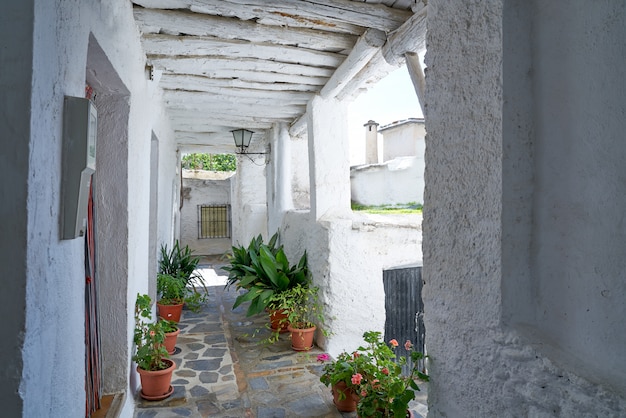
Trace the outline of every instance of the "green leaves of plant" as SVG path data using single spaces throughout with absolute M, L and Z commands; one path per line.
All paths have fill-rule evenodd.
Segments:
M 229 273 L 226 289 L 235 284 L 237 289 L 247 289 L 247 293 L 239 296 L 234 304 L 233 309 L 245 302 L 251 302 L 246 315 L 250 316 L 262 312 L 275 297 L 275 296 L 292 288 L 299 284 L 308 286 L 309 274 L 307 263 L 306 252 L 302 255 L 297 265 L 291 266 L 282 246 L 278 246 L 278 232 L 272 236 L 267 244 L 263 244 L 263 237 L 259 235 L 251 240 L 247 247 L 232 247 L 232 253 L 229 257 L 230 264 L 222 268 Z

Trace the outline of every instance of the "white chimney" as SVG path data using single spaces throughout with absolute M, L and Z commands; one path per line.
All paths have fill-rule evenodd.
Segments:
M 378 126 L 380 125 L 372 120 L 370 120 L 364 125 L 366 128 L 366 164 L 378 164 Z

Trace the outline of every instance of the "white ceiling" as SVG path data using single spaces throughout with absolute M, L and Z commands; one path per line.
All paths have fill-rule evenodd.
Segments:
M 397 33 L 396 38 L 401 38 L 401 27 L 417 22 L 413 13 L 425 16 L 424 4 L 418 0 L 133 0 L 135 19 L 138 25 L 148 65 L 153 67 L 156 80 L 162 88 L 167 110 L 180 147 L 212 153 L 235 152 L 231 130 L 244 127 L 255 132 L 253 142 L 258 142 L 275 122 L 284 122 L 292 126 L 292 133 L 301 132 L 305 126 L 302 119 L 308 102 L 315 94 L 351 100 L 363 89 L 380 79 L 401 64 L 404 50 L 395 51 L 389 40 Z M 402 49 L 417 52 L 424 48 L 423 41 Z

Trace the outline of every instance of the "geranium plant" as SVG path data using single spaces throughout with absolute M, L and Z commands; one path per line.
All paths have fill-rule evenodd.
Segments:
M 170 357 L 164 345 L 166 328 L 166 322 L 161 320 L 155 321 L 152 318 L 152 299 L 147 295 L 142 295 L 138 294 L 135 306 L 135 318 L 134 341 L 136 348 L 135 353 L 131 359 L 136 362 L 139 368 L 150 371 L 162 370 L 168 368 L 169 364 L 163 360 Z
M 337 359 L 325 365 L 320 381 L 328 386 L 343 381 L 358 394 L 357 413 L 363 417 L 390 418 L 406 418 L 410 403 L 415 397 L 415 392 L 420 390 L 416 380 L 428 381 L 429 377 L 419 370 L 419 361 L 425 358 L 423 353 L 413 350 L 413 344 L 409 341 L 405 342 L 404 347 L 409 353 L 413 366 L 408 375 L 402 375 L 402 367 L 407 364 L 407 358 L 403 356 L 396 357 L 395 350 L 399 343 L 393 338 L 389 343 L 384 342 L 380 332 L 369 331 L 362 334 L 367 345 L 359 347 L 353 354 L 344 353 L 340 354 Z M 318 355 L 318 359 L 324 363 L 325 359 Z

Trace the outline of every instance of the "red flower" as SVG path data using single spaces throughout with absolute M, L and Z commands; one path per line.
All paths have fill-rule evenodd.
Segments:
M 357 373 L 353 375 L 351 379 L 352 384 L 357 385 L 361 384 L 362 376 L 360 373 Z
M 389 375 L 389 372 L 388 367 L 387 369 L 386 367 L 382 369 L 381 372 L 386 375 Z
M 413 345 L 410 340 L 407 340 L 404 345 L 405 350 L 410 351 L 413 346 Z
M 389 342 L 391 346 L 396 347 L 399 345 L 396 339 L 391 339 L 393 340 L 389 340 L 391 341 Z
M 155 335 L 155 331 L 153 330 L 152 329 L 149 333 L 151 337 L 154 337 Z
M 354 352 L 353 354 L 353 358 L 355 359 L 359 357 L 361 355 L 357 352 Z

